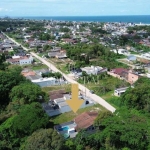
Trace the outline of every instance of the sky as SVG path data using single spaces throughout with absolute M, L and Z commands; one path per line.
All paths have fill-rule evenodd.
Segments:
M 102 16 L 123 15 L 150 15 L 150 0 L 0 0 L 0 15 L 1 17 L 6 16 L 14 17 L 19 16 L 48 16 Z

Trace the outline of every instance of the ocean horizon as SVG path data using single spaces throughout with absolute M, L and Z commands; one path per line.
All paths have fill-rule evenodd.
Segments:
M 26 19 L 43 20 L 49 20 L 66 21 L 71 21 L 82 22 L 80 21 L 89 22 L 124 22 L 137 23 L 137 24 L 141 23 L 146 24 L 150 24 L 150 15 L 128 15 L 126 16 L 32 16 L 16 17 L 12 17 L 15 18 L 22 18 Z

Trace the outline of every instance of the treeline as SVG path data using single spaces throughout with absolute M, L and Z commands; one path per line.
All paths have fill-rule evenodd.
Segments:
M 6 32 L 6 29 L 9 28 L 10 30 L 8 31 L 12 31 L 13 29 L 19 27 L 17 26 L 22 26 L 26 23 L 23 21 L 18 21 L 8 20 L 6 21 L 0 21 L 0 31 L 5 32 Z
M 49 118 L 44 111 L 40 103 L 41 102 L 48 100 L 48 95 L 42 91 L 40 87 L 37 85 L 28 80 L 21 75 L 21 68 L 18 66 L 9 66 L 5 67 L 4 62 L 4 60 L 1 56 L 0 66 L 3 66 L 3 71 L 1 68 L 0 73 L 0 150 L 12 150 L 27 149 L 29 142 L 25 143 L 25 141 L 30 139 L 30 135 L 38 130 L 38 134 L 45 132 L 50 132 L 54 134 L 48 136 L 54 136 L 51 138 L 54 138 L 53 142 L 57 139 L 57 143 L 59 140 L 61 144 L 62 138 L 58 135 L 51 129 L 46 129 L 53 124 L 49 122 Z M 52 147 L 59 147 L 58 143 L 57 145 L 53 143 L 52 143 Z
M 125 56 L 118 54 L 113 53 L 115 52 L 111 52 L 109 48 L 99 44 L 95 45 L 79 44 L 75 46 L 66 46 L 65 48 L 67 51 L 67 55 L 68 57 L 76 62 L 75 67 L 78 68 L 91 65 L 98 65 L 103 67 L 107 67 L 109 69 L 116 67 L 123 66 L 123 67 L 127 67 L 127 66 L 120 63 L 115 60 L 121 58 L 122 58 Z M 94 61 L 91 60 L 93 59 Z

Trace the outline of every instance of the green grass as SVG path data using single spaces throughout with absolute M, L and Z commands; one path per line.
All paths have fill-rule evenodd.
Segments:
M 84 112 L 93 111 L 102 112 L 100 111 L 105 111 L 106 109 L 100 105 L 98 104 L 84 108 L 80 109 L 75 113 L 73 111 L 61 114 L 57 116 L 52 117 L 50 120 L 51 121 L 56 125 L 56 124 L 60 124 L 65 122 L 72 121 L 75 117 Z
M 65 89 L 67 91 L 65 92 L 70 92 L 71 90 L 71 84 L 65 84 L 67 85 L 63 85 L 59 86 L 61 85 L 57 86 L 43 87 L 42 90 L 43 91 L 47 93 L 51 92 L 49 91 L 58 90 Z
M 38 54 L 41 58 L 43 55 L 47 55 L 46 51 L 45 53 L 40 53 Z
M 126 82 L 117 78 L 112 77 L 107 75 L 106 75 L 101 79 L 99 81 L 97 77 L 95 77 L 95 81 L 96 79 L 100 82 L 94 83 L 94 80 L 90 80 L 92 81 L 88 83 L 88 81 L 84 82 L 87 84 L 85 84 L 88 89 L 93 90 L 95 94 L 101 97 L 109 103 L 114 107 L 117 109 L 118 107 L 119 109 L 119 102 L 120 102 L 118 97 L 114 96 L 113 93 L 115 88 L 124 87 L 128 86 L 129 84 Z
M 138 52 L 130 51 L 130 54 L 138 54 L 136 55 L 140 54 Z
M 66 67 L 66 65 L 62 64 L 58 65 L 57 64 L 57 68 L 58 68 L 64 73 L 68 74 L 69 72 Z
M 119 104 L 120 98 L 113 95 L 114 91 L 110 91 L 110 92 L 105 93 L 107 94 L 101 95 L 99 96 L 102 97 L 104 99 L 110 104 L 117 109 L 118 107 L 119 109 Z
M 41 64 L 36 64 L 38 65 L 33 65 L 32 64 L 31 69 L 36 70 L 44 69 L 45 68 L 49 68 L 45 65 Z

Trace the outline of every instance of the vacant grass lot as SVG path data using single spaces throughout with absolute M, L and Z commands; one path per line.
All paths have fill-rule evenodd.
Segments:
M 119 104 L 120 104 L 119 98 L 113 95 L 114 91 L 116 88 L 129 86 L 129 82 L 128 84 L 126 81 L 118 79 L 118 78 L 113 77 L 106 74 L 102 74 L 104 75 L 97 76 L 85 77 L 81 79 L 79 79 L 79 82 L 83 84 L 84 84 L 84 81 L 82 80 L 85 80 L 85 85 L 88 89 L 93 90 L 95 94 L 101 97 L 109 103 L 116 108 L 119 108 Z
M 42 90 L 43 91 L 47 93 L 49 93 L 51 91 L 65 89 L 67 91 L 65 92 L 70 92 L 71 90 L 71 84 L 65 84 L 67 85 L 63 85 L 59 86 L 61 85 L 57 86 L 43 87 Z

